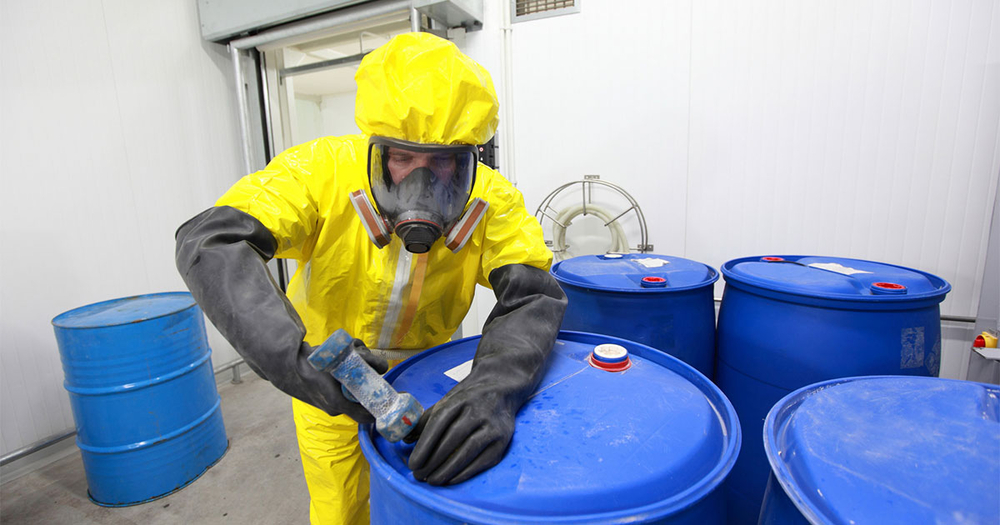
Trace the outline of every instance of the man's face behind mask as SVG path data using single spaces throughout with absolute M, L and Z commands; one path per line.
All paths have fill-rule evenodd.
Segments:
M 408 250 L 418 253 L 427 251 L 436 239 L 448 231 L 461 216 L 469 200 L 474 182 L 477 162 L 475 146 L 465 145 L 450 146 L 421 144 L 373 136 L 369 145 L 369 180 L 376 205 L 393 230 L 404 242 Z
M 418 168 L 426 168 L 431 170 L 437 180 L 443 183 L 449 183 L 454 176 L 458 162 L 457 155 L 453 153 L 434 153 L 414 152 L 399 148 L 389 147 L 387 151 L 388 158 L 387 165 L 393 184 L 399 184 L 408 175 Z

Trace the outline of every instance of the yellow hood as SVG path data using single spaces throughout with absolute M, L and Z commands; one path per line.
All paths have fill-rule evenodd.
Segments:
M 395 37 L 366 56 L 361 63 L 355 77 L 358 86 L 355 112 L 356 121 L 362 133 L 423 143 L 444 144 L 483 144 L 493 136 L 498 124 L 498 101 L 490 75 L 482 66 L 464 54 L 451 42 L 428 33 L 406 33 Z

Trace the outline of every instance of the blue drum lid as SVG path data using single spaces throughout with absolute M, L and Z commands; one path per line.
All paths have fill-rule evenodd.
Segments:
M 196 305 L 193 298 L 189 292 L 164 292 L 116 299 L 100 302 L 70 310 L 55 317 L 52 322 L 55 327 L 67 329 L 100 328 L 142 321 L 173 314 Z
M 530 523 L 560 517 L 570 520 L 606 523 L 613 519 L 664 516 L 689 507 L 716 489 L 729 472 L 740 449 L 739 423 L 731 404 L 712 383 L 685 363 L 644 345 L 608 336 L 561 331 L 545 374 L 537 390 L 518 414 L 515 433 L 505 457 L 497 466 L 459 485 L 435 488 L 415 480 L 406 464 L 412 445 L 391 444 L 372 432 L 370 425 L 362 426 L 361 445 L 375 475 L 391 481 L 394 489 L 412 499 L 462 521 Z M 471 364 L 479 339 L 475 336 L 431 349 L 395 367 L 386 377 L 397 390 L 412 393 L 427 408 L 452 388 Z M 591 366 L 587 359 L 597 344 L 618 344 L 629 350 L 631 367 L 622 372 L 609 372 Z
M 776 478 L 803 515 L 813 523 L 833 524 L 997 523 L 1000 518 L 1000 386 L 927 377 L 880 376 L 840 379 L 812 385 L 791 393 L 774 406 L 766 418 L 764 433 L 765 448 Z
M 946 281 L 932 274 L 904 267 L 869 261 L 833 257 L 784 255 L 780 256 L 756 256 L 731 260 L 722 266 L 722 272 L 727 281 L 750 285 L 764 289 L 810 297 L 878 302 L 908 302 L 935 299 L 940 302 L 952 287 Z
M 551 272 L 559 282 L 597 290 L 621 292 L 640 292 L 649 293 L 682 291 L 706 286 L 715 282 L 720 277 L 714 268 L 701 263 L 682 258 L 651 254 L 609 254 L 605 255 L 585 255 L 562 261 L 554 265 Z

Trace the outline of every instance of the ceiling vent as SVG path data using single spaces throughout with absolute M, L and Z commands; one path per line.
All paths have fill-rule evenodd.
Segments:
M 576 13 L 580 12 L 580 0 L 511 0 L 512 20 L 516 22 L 526 21 L 535 19 Z

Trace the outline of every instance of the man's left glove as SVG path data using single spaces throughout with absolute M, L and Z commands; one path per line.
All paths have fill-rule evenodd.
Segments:
M 470 374 L 427 411 L 405 441 L 417 443 L 410 456 L 408 464 L 417 479 L 436 485 L 460 483 L 497 464 L 503 457 L 513 435 L 516 413 L 534 390 L 543 374 L 545 362 L 554 344 L 567 304 L 566 296 L 553 277 L 542 269 L 513 263 L 494 270 L 489 277 L 498 301 L 484 327 Z

